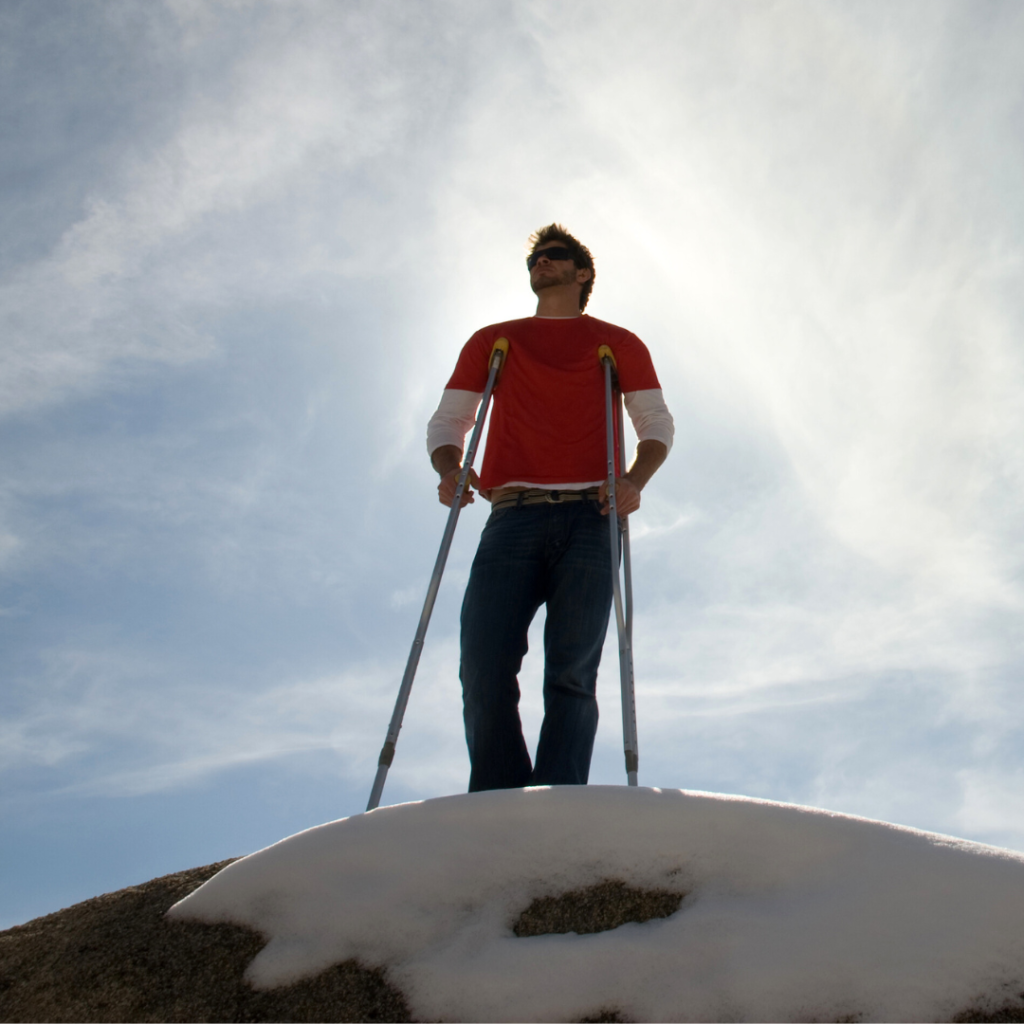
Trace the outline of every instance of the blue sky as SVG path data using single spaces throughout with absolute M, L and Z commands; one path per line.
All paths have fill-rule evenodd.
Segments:
M 1012 1 L 871 3 L 501 2 L 6 2 L 0 5 L 0 679 L 0 927 L 105 891 L 261 847 L 297 830 L 363 810 L 444 522 L 422 437 L 462 342 L 479 326 L 533 312 L 522 255 L 530 231 L 557 218 L 593 248 L 599 273 L 589 312 L 634 330 L 650 345 L 677 427 L 677 443 L 634 522 L 640 784 L 727 792 L 804 803 L 1024 849 L 1022 562 L 1024 558 L 1023 10 Z M 457 677 L 457 608 L 485 511 L 472 506 L 460 523 L 384 802 L 461 792 L 468 778 Z M 593 782 L 623 782 L 614 646 L 607 647 Z M 539 727 L 539 663 L 524 666 L 524 719 L 531 736 Z

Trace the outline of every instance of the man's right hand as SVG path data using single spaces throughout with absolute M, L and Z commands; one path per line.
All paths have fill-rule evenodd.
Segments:
M 451 507 L 455 497 L 461 467 L 455 467 L 443 475 L 438 485 L 439 502 L 448 507 Z M 471 469 L 469 473 L 469 479 L 461 497 L 460 508 L 474 502 L 475 498 L 471 485 L 479 488 L 479 480 L 475 471 Z

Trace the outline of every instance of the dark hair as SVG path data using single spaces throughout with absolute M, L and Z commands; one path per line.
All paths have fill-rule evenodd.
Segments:
M 534 252 L 539 246 L 557 241 L 563 243 L 572 255 L 575 266 L 579 269 L 589 269 L 591 273 L 589 280 L 584 283 L 580 296 L 580 311 L 584 310 L 588 302 L 595 278 L 594 261 L 589 249 L 573 236 L 560 224 L 552 223 L 532 233 L 529 239 L 530 253 Z

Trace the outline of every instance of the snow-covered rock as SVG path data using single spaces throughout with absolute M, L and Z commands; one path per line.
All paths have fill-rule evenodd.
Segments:
M 943 1020 L 966 1008 L 1017 995 L 1024 981 L 1024 855 L 870 820 L 766 801 L 702 793 L 618 787 L 563 787 L 470 794 L 384 808 L 305 831 L 228 866 L 169 911 L 174 918 L 248 925 L 269 939 L 246 973 L 256 988 L 284 985 L 352 957 L 385 969 L 420 1020 L 573 1020 L 607 1011 L 637 1020 Z M 532 900 L 609 880 L 685 894 L 679 910 L 670 917 L 594 934 L 516 937 L 511 926 Z

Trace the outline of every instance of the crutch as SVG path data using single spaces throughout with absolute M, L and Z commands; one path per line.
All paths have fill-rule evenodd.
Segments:
M 387 734 L 379 758 L 377 771 L 367 806 L 367 812 L 378 807 L 389 768 L 392 763 L 398 738 L 435 601 L 460 512 L 461 499 L 469 477 L 497 377 L 509 348 L 508 340 L 500 337 L 493 345 L 489 361 L 489 373 L 476 421 L 458 478 L 457 486 L 417 629 L 412 645 Z
M 614 355 L 608 346 L 603 345 L 598 348 L 598 357 L 605 374 L 607 462 L 607 484 L 609 507 L 609 526 L 614 604 L 617 624 L 622 702 L 622 714 L 625 761 L 628 786 L 638 786 L 638 749 L 632 647 L 632 592 L 628 521 L 618 519 L 615 491 L 616 472 L 615 457 L 615 422 L 617 412 L 621 474 L 625 472 L 625 459 L 623 414 Z M 620 534 L 622 554 L 624 587 L 619 574 L 619 556 Z M 613 376 L 615 387 L 615 401 L 613 405 Z

